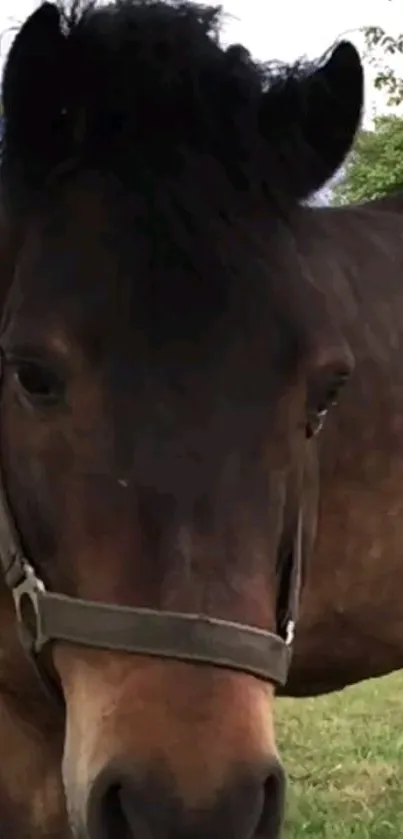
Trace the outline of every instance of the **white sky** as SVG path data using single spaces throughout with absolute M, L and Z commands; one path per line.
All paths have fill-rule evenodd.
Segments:
M 352 40 L 363 54 L 363 40 L 358 30 L 364 25 L 380 25 L 393 35 L 403 31 L 403 10 L 401 0 L 337 0 L 330 2 L 323 0 L 277 0 L 276 4 L 269 0 L 223 0 L 222 4 L 229 17 L 224 33 L 226 42 L 242 42 L 252 53 L 255 58 L 266 60 L 276 59 L 293 61 L 304 56 L 311 58 L 319 57 L 343 33 Z M 29 13 L 41 4 L 36 0 L 0 0 L 0 70 L 13 36 L 12 28 L 22 22 Z M 370 120 L 375 108 L 379 111 L 383 109 L 382 97 L 374 91 L 372 86 L 373 70 L 367 67 L 366 121 Z M 400 62 L 403 76 L 403 58 Z

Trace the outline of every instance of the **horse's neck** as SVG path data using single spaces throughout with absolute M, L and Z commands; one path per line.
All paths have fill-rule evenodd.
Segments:
M 355 568 L 357 582 L 364 567 L 369 581 L 371 556 L 376 557 L 373 579 L 375 597 L 375 578 L 382 564 L 380 558 L 387 558 L 389 569 L 401 562 L 401 531 L 403 520 L 403 215 L 370 211 L 364 208 L 351 208 L 334 215 L 325 212 L 318 220 L 324 225 L 324 236 L 318 236 L 318 248 L 311 256 L 311 269 L 328 300 L 328 305 L 349 343 L 357 363 L 350 381 L 340 395 L 339 405 L 331 412 L 319 443 L 321 480 L 318 533 L 319 539 L 316 569 L 320 575 L 320 562 L 333 562 L 335 571 L 343 576 L 343 569 L 348 563 Z M 345 573 L 344 580 L 354 585 L 355 578 Z

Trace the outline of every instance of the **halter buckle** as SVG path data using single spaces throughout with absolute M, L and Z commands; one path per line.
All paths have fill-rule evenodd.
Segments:
M 13 588 L 12 592 L 14 601 L 21 640 L 24 647 L 28 652 L 35 653 L 39 652 L 47 639 L 43 631 L 41 607 L 40 603 L 41 595 L 45 594 L 46 590 L 44 584 L 40 578 L 38 578 L 32 566 L 24 559 L 23 565 L 24 577 L 22 581 Z

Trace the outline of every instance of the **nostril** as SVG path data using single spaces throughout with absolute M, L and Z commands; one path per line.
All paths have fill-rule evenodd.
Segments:
M 276 839 L 280 836 L 284 818 L 285 789 L 286 783 L 285 772 L 282 764 L 277 761 L 272 764 L 264 785 L 264 798 L 262 812 L 255 834 L 255 839 Z
M 141 836 L 141 832 L 135 829 L 133 822 L 132 813 L 128 812 L 128 801 L 130 801 L 130 792 L 127 788 L 127 782 L 123 779 L 113 777 L 108 770 L 97 779 L 91 792 L 88 807 L 88 833 L 89 839 L 133 839 L 135 834 Z M 136 825 L 137 829 L 141 825 Z
M 117 783 L 110 786 L 105 792 L 101 803 L 100 814 L 100 836 L 104 839 L 118 839 L 132 839 L 133 835 L 130 828 L 122 802 L 122 785 Z
M 95 781 L 89 797 L 87 815 L 87 831 L 85 835 L 90 839 L 158 839 L 165 834 L 160 828 L 160 820 L 158 816 L 158 807 L 154 806 L 156 801 L 152 792 L 147 796 L 148 785 L 138 786 L 135 773 L 123 770 L 111 766 L 102 771 Z

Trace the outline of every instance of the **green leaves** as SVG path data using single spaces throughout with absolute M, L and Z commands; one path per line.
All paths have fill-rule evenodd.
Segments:
M 396 74 L 395 69 L 388 64 L 388 60 L 403 55 L 403 33 L 397 36 L 390 36 L 382 27 L 375 26 L 371 27 L 365 27 L 363 30 L 366 48 L 366 60 L 376 69 L 375 86 L 378 90 L 384 90 L 387 95 L 388 104 L 394 106 L 400 105 L 403 101 L 403 79 Z
M 338 204 L 361 202 L 393 192 L 403 187 L 403 118 L 391 115 L 378 117 L 375 121 L 375 131 L 362 131 L 358 138 L 353 152 L 348 161 L 343 179 L 334 187 L 334 199 L 333 203 Z

